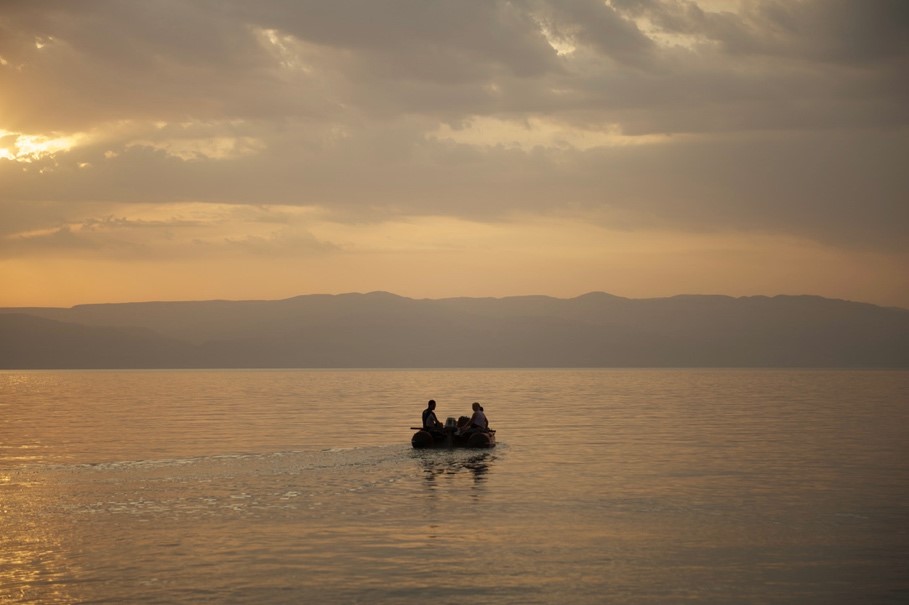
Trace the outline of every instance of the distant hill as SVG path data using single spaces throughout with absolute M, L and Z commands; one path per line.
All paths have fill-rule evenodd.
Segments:
M 276 301 L 228 301 L 160 302 L 90 305 L 67 308 L 0 308 L 0 368 L 381 367 L 909 367 L 909 310 L 810 296 L 742 297 L 686 296 L 652 299 L 629 299 L 596 292 L 568 300 L 538 296 L 491 298 L 412 299 L 380 292 L 366 294 L 312 295 Z

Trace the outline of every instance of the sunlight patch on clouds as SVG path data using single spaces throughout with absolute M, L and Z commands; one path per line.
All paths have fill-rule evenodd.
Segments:
M 653 134 L 633 136 L 623 134 L 618 126 L 614 125 L 602 130 L 583 129 L 541 118 L 530 118 L 523 120 L 510 120 L 482 116 L 471 119 L 465 127 L 455 128 L 443 123 L 435 132 L 429 134 L 430 138 L 438 140 L 448 140 L 463 144 L 477 146 L 501 146 L 529 151 L 536 148 L 578 149 L 585 150 L 600 147 L 613 147 L 664 143 L 670 140 L 670 136 Z
M 110 132 L 127 143 L 122 146 L 126 149 L 135 148 L 145 148 L 161 151 L 172 157 L 187 161 L 211 159 L 216 160 L 234 159 L 256 155 L 262 152 L 266 146 L 262 139 L 254 136 L 234 134 L 247 128 L 243 120 L 170 122 L 158 120 L 153 122 L 130 122 L 111 126 Z
M 668 32 L 663 29 L 656 26 L 646 18 L 636 20 L 636 23 L 641 32 L 659 46 L 666 48 L 678 47 L 688 49 L 693 49 L 704 43 L 706 39 L 700 36 L 689 34 L 684 34 L 677 32 Z
M 102 124 L 88 132 L 43 134 L 15 132 L 0 129 L 0 158 L 21 163 L 33 163 L 79 147 L 105 142 L 115 147 L 104 152 L 103 157 L 111 159 L 120 155 L 120 145 L 124 149 L 143 147 L 162 151 L 168 155 L 186 161 L 205 159 L 225 160 L 251 156 L 261 153 L 266 147 L 262 139 L 252 136 L 228 134 L 244 128 L 242 121 L 207 122 L 195 121 L 174 123 L 162 121 L 121 120 Z M 83 168 L 88 165 L 84 162 L 79 166 Z
M 257 154 L 266 147 L 259 139 L 252 137 L 237 137 L 217 136 L 202 138 L 178 138 L 155 141 L 146 139 L 135 140 L 127 144 L 126 148 L 144 147 L 162 151 L 168 155 L 186 161 L 209 159 L 219 160 L 240 158 Z
M 557 35 L 546 25 L 541 22 L 538 24 L 542 34 L 551 48 L 560 56 L 564 56 L 573 54 L 577 48 L 573 40 L 567 37 Z
M 694 3 L 697 5 L 703 10 L 711 12 L 738 12 L 741 8 L 743 0 L 694 0 Z
M 632 19 L 636 27 L 655 44 L 664 48 L 679 48 L 693 50 L 711 41 L 705 35 L 691 32 L 671 31 L 655 22 L 645 13 L 636 16 Z M 690 0 L 687 4 L 680 3 L 676 4 L 668 3 L 680 10 L 689 11 L 703 11 L 703 13 L 735 13 L 741 9 L 741 0 Z M 612 0 L 607 0 L 609 4 L 613 5 Z M 658 4 L 653 7 L 658 8 Z
M 262 47 L 271 54 L 281 68 L 292 71 L 300 71 L 304 73 L 309 73 L 313 70 L 310 65 L 303 60 L 299 41 L 294 35 L 282 34 L 279 30 L 255 28 L 253 31 Z
M 58 153 L 67 151 L 76 146 L 83 135 L 55 136 L 20 133 L 0 130 L 0 159 L 4 159 L 24 163 L 30 163 L 48 157 L 52 157 Z
M 51 236 L 63 229 L 69 230 L 69 226 L 65 227 L 41 228 L 27 230 L 5 236 L 4 239 L 11 240 L 17 240 L 22 241 L 35 240 Z

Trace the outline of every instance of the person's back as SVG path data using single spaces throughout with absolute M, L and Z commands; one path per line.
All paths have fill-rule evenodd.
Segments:
M 488 428 L 488 421 L 485 414 L 482 410 L 477 410 L 474 414 L 470 422 L 476 427 L 484 429 Z
M 422 414 L 423 428 L 428 430 L 431 429 L 435 430 L 441 427 L 441 424 L 438 420 L 434 411 L 436 404 L 435 400 L 429 400 L 427 407 Z

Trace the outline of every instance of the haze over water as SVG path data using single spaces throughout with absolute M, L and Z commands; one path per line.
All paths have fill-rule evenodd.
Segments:
M 908 598 L 909 459 L 905 436 L 909 427 L 909 371 L 761 370 L 550 370 L 300 371 L 1 372 L 0 390 L 0 601 L 15 603 L 299 603 L 303 602 L 448 603 L 898 603 Z M 483 402 L 500 444 L 492 451 L 413 451 L 409 439 L 426 399 L 436 398 L 440 417 L 462 415 L 473 400 Z

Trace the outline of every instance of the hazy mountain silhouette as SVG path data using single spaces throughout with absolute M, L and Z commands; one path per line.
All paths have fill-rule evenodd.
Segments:
M 82 305 L 71 308 L 0 308 L 0 368 L 309 367 L 909 367 L 909 310 L 809 296 L 743 297 L 687 296 L 653 299 L 629 299 L 596 292 L 568 300 L 541 296 L 419 300 L 378 292 L 368 294 L 312 295 L 276 301 L 203 301 Z

